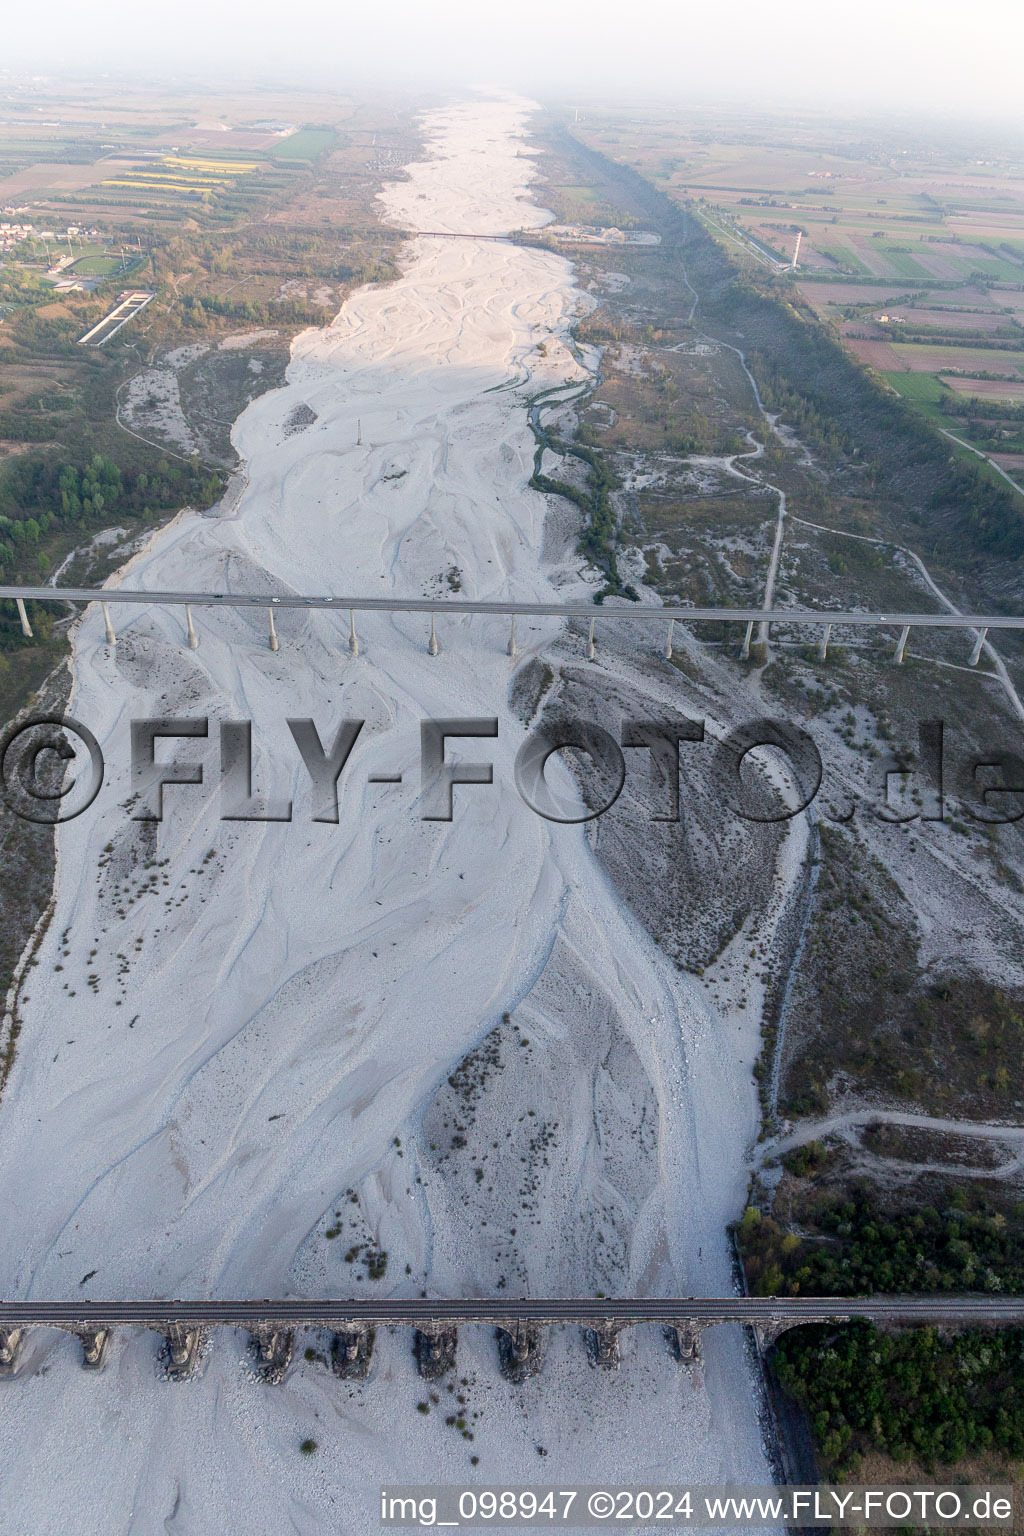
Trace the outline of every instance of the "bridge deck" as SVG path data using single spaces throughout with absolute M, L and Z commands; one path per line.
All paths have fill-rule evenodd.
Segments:
M 0 1302 L 0 1327 L 159 1325 L 182 1322 L 245 1327 L 272 1322 L 295 1325 L 326 1326 L 344 1321 L 383 1325 L 427 1322 L 496 1323 L 508 1320 L 533 1321 L 544 1324 L 608 1322 L 637 1323 L 685 1319 L 703 1323 L 790 1321 L 795 1323 L 862 1318 L 882 1322 L 952 1324 L 1024 1324 L 1024 1296 L 942 1296 L 908 1296 L 764 1298 L 736 1297 L 722 1298 L 524 1299 L 310 1299 L 67 1301 Z
M 118 587 L 103 589 L 47 586 L 0 586 L 0 600 L 95 602 L 112 604 L 281 609 L 336 609 L 340 611 L 373 611 L 468 615 L 583 618 L 588 620 L 623 619 L 633 622 L 721 622 L 845 626 L 1024 630 L 1024 615 L 854 611 L 771 608 L 736 608 L 673 606 L 652 607 L 638 604 L 536 603 L 411 598 L 181 591 L 148 591 Z

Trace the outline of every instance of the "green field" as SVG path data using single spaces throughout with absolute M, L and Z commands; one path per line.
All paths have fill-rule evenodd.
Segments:
M 121 262 L 119 257 L 103 255 L 84 256 L 76 261 L 73 266 L 74 275 L 89 276 L 106 276 L 120 269 Z
M 918 404 L 940 405 L 949 400 L 951 393 L 935 375 L 925 373 L 885 372 L 881 376 L 904 398 Z
M 886 261 L 892 266 L 900 277 L 905 277 L 915 280 L 930 280 L 933 275 L 923 267 L 905 247 L 896 248 L 880 241 L 875 243 Z
M 963 426 L 954 418 L 946 414 L 951 404 L 955 403 L 956 396 L 934 374 L 902 372 L 884 372 L 880 376 L 905 400 L 936 427 L 950 431 L 961 437 L 966 436 Z M 962 457 L 968 456 L 967 451 L 951 445 L 951 451 Z
M 952 432 L 959 437 L 969 440 L 969 436 L 962 422 L 948 412 L 951 408 L 962 404 L 962 398 L 945 386 L 942 380 L 933 374 L 901 372 L 884 372 L 880 374 L 894 390 L 934 425 Z M 966 450 L 955 449 L 962 457 Z
M 280 142 L 272 152 L 275 158 L 295 159 L 312 161 L 335 142 L 336 135 L 333 130 L 304 128 Z
M 893 389 L 936 427 L 953 433 L 962 443 L 950 443 L 950 453 L 963 462 L 969 462 L 975 470 L 996 486 L 1006 489 L 1006 484 L 995 467 L 986 460 L 979 460 L 964 443 L 970 443 L 970 434 L 964 423 L 946 414 L 947 406 L 957 398 L 935 375 L 922 373 L 886 372 L 880 374 Z M 965 397 L 960 397 L 961 406 Z
M 977 273 L 994 282 L 1020 283 L 1024 277 L 1024 270 L 1020 266 L 1000 258 L 990 257 L 981 258 L 973 257 L 968 258 L 950 257 L 944 254 L 944 258 L 960 270 L 965 279 Z
M 862 276 L 870 280 L 872 275 L 867 267 L 851 246 L 844 244 L 829 244 L 821 242 L 814 247 L 824 256 L 836 263 L 839 267 L 847 272 Z

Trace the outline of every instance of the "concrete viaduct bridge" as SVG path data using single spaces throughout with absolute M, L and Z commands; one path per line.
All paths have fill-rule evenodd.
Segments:
M 368 1374 L 377 1328 L 411 1326 L 421 1375 L 432 1380 L 455 1368 L 458 1328 L 478 1324 L 497 1330 L 500 1368 L 511 1380 L 521 1380 L 541 1369 L 550 1327 L 572 1323 L 584 1330 L 592 1363 L 609 1368 L 619 1364 L 618 1335 L 627 1327 L 656 1323 L 667 1333 L 678 1360 L 699 1369 L 703 1330 L 728 1323 L 750 1326 L 762 1351 L 791 1327 L 861 1318 L 892 1327 L 930 1325 L 942 1328 L 1024 1325 L 1024 1296 L 874 1296 L 866 1298 L 813 1297 L 785 1298 L 479 1299 L 140 1301 L 46 1301 L 0 1302 L 0 1375 L 13 1376 L 28 1329 L 52 1326 L 75 1334 L 82 1342 L 84 1368 L 101 1369 L 112 1332 L 119 1327 L 147 1328 L 163 1336 L 162 1357 L 168 1377 L 183 1380 L 193 1373 L 201 1347 L 212 1327 L 232 1327 L 248 1331 L 263 1378 L 279 1382 L 291 1359 L 296 1329 L 330 1329 L 332 1366 L 340 1377 L 362 1379 Z
M 972 633 L 968 665 L 977 666 L 990 630 L 1024 630 L 1024 616 L 1009 614 L 977 615 L 955 611 L 890 613 L 796 608 L 729 608 L 670 605 L 655 607 L 641 604 L 527 603 L 382 597 L 135 590 L 124 588 L 83 588 L 49 586 L 0 586 L 0 600 L 15 603 L 24 636 L 33 637 L 26 602 L 99 603 L 103 615 L 108 645 L 117 644 L 111 606 L 172 606 L 184 611 L 184 636 L 190 649 L 198 648 L 199 636 L 193 621 L 193 608 L 216 607 L 265 610 L 269 649 L 280 649 L 274 613 L 288 609 L 335 610 L 349 617 L 348 651 L 359 653 L 355 614 L 368 611 L 423 614 L 430 619 L 427 649 L 432 656 L 441 652 L 435 621 L 439 617 L 477 615 L 508 618 L 510 625 L 507 649 L 509 656 L 517 655 L 516 619 L 551 616 L 582 619 L 589 624 L 587 658 L 595 659 L 595 627 L 606 620 L 624 620 L 645 625 L 665 626 L 665 659 L 671 659 L 675 623 L 725 622 L 744 625 L 741 658 L 748 658 L 755 624 L 765 639 L 772 624 L 806 627 L 819 632 L 818 658 L 825 660 L 833 626 L 899 630 L 893 660 L 902 664 L 912 629 L 958 629 Z

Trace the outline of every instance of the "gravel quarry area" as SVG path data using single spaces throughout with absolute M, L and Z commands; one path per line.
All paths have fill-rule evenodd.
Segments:
M 282 612 L 272 652 L 260 612 L 195 609 L 199 649 L 187 650 L 181 613 L 119 608 L 116 648 L 92 609 L 75 630 L 71 713 L 100 739 L 109 776 L 97 804 L 58 833 L 56 908 L 17 1003 L 21 1038 L 0 1108 L 0 1158 L 8 1172 L 0 1295 L 45 1298 L 731 1294 L 735 1284 L 726 1226 L 741 1210 L 760 1111 L 751 1069 L 759 1049 L 759 988 L 752 980 L 724 1030 L 711 993 L 655 943 L 636 890 L 624 897 L 625 844 L 598 858 L 592 827 L 548 823 L 523 805 L 512 768 L 526 726 L 512 681 L 527 666 L 582 662 L 584 638 L 544 619 L 518 626 L 518 658 L 509 659 L 505 620 L 444 619 L 433 656 L 422 616 L 365 615 L 354 656 L 340 614 Z M 220 1330 L 189 1383 L 161 1380 L 154 1334 L 115 1336 L 102 1374 L 83 1372 L 77 1340 L 42 1328 L 30 1334 L 14 1378 L 0 1382 L 0 1533 L 376 1532 L 383 1483 L 765 1484 L 773 1477 L 756 1369 L 737 1327 L 709 1331 L 703 1373 L 690 1374 L 654 1327 L 624 1334 L 618 1371 L 593 1368 L 576 1330 L 554 1332 L 541 1373 L 517 1385 L 501 1377 L 490 1331 L 463 1329 L 451 1380 L 421 1380 L 407 1331 L 378 1332 L 369 1379 L 344 1382 L 323 1367 L 329 1338 L 303 1335 L 282 1383 L 260 1382 L 244 1335 Z M 397 283 L 355 292 L 330 326 L 297 337 L 284 386 L 254 400 L 232 429 L 246 484 L 231 518 L 184 513 L 134 557 L 120 577 L 142 588 L 584 601 L 600 581 L 562 541 L 544 541 L 552 503 L 528 485 L 535 453 L 527 406 L 538 394 L 585 389 L 598 359 L 570 343 L 571 322 L 592 305 L 563 256 L 510 243 L 412 238 Z M 530 103 L 502 95 L 435 110 L 423 122 L 429 154 L 383 192 L 383 217 L 402 228 L 487 236 L 547 222 L 531 195 Z M 160 743 L 157 756 L 204 763 L 204 784 L 168 788 L 160 825 L 131 819 L 130 719 L 207 715 L 211 739 Z M 421 819 L 420 721 L 494 715 L 498 738 L 448 742 L 449 759 L 493 763 L 493 785 L 456 786 L 451 822 Z M 252 718 L 254 790 L 295 804 L 292 821 L 219 821 L 217 722 Z M 312 822 L 310 786 L 284 722 L 311 716 L 328 746 L 343 717 L 366 721 L 341 778 L 339 823 Z M 671 689 L 617 646 L 603 658 L 607 683 L 591 717 L 672 708 Z M 806 829 L 764 841 L 778 873 L 764 900 L 769 935 L 800 875 Z M 549 775 L 569 799 L 577 785 L 561 766 Z

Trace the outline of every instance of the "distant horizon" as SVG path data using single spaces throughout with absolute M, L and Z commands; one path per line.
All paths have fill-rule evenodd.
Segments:
M 422 97 L 426 108 L 434 98 L 439 106 L 458 98 L 510 93 L 535 101 L 541 110 L 571 112 L 577 106 L 582 114 L 678 114 L 683 117 L 703 112 L 797 126 L 803 120 L 851 127 L 908 128 L 955 131 L 965 129 L 1019 136 L 1024 156 L 1024 108 L 1005 115 L 990 107 L 964 107 L 960 115 L 923 103 L 896 106 L 877 101 L 789 99 L 703 95 L 674 96 L 667 93 L 631 89 L 560 92 L 535 82 L 426 79 L 376 80 L 370 77 L 300 78 L 287 68 L 274 75 L 258 69 L 234 72 L 228 66 L 202 71 L 184 67 L 142 70 L 128 62 L 103 68 L 32 64 L 0 66 L 0 95 L 8 83 L 31 80 L 69 90 L 108 81 L 120 90 L 155 85 L 168 89 L 214 95 L 242 93 L 353 97 L 372 92 L 389 93 L 406 102 L 412 97 Z
M 754 0 L 734 0 L 726 19 L 686 0 L 667 15 L 663 6 L 640 0 L 627 13 L 605 0 L 548 9 L 532 0 L 507 14 L 493 8 L 485 17 L 467 0 L 439 0 L 428 8 L 401 0 L 381 12 L 342 14 L 318 0 L 304 9 L 300 23 L 282 27 L 280 11 L 259 0 L 244 8 L 235 0 L 215 8 L 180 0 L 172 29 L 164 19 L 148 33 L 135 11 L 115 0 L 102 0 L 86 12 L 68 0 L 53 0 L 42 39 L 36 18 L 18 12 L 5 24 L 5 72 L 121 77 L 123 71 L 175 79 L 233 81 L 253 89 L 307 85 L 310 89 L 436 91 L 471 88 L 482 81 L 545 99 L 666 103 L 863 115 L 928 116 L 1024 126 L 1017 61 L 1024 55 L 1024 8 L 1001 0 L 978 0 L 969 15 L 953 0 L 862 0 L 854 17 L 824 18 L 814 0 L 797 0 L 770 12 Z

